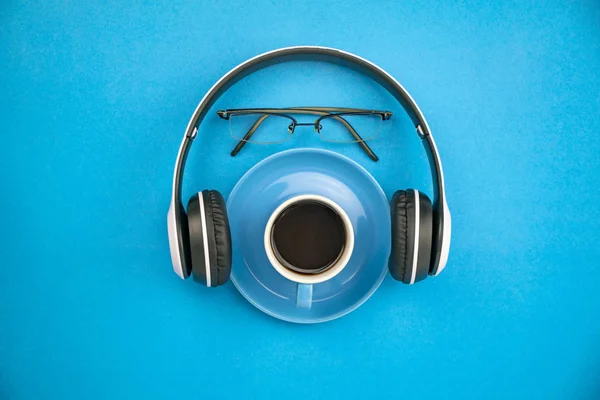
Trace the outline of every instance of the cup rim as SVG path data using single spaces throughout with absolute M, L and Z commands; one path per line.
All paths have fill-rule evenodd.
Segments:
M 264 235 L 264 247 L 270 263 L 279 274 L 292 281 L 302 284 L 314 284 L 323 282 L 331 279 L 338 275 L 345 267 L 348 263 L 353 252 L 354 246 L 354 231 L 351 220 L 341 206 L 329 198 L 320 195 L 310 194 L 305 194 L 292 197 L 280 204 L 271 214 L 265 228 Z M 346 233 L 346 241 L 344 249 L 341 255 L 335 264 L 324 272 L 314 275 L 305 275 L 288 269 L 281 264 L 277 258 L 271 246 L 271 233 L 274 222 L 284 209 L 295 203 L 310 200 L 323 203 L 332 208 L 341 218 L 344 224 Z

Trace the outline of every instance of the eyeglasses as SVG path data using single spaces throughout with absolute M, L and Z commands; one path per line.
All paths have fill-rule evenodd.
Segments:
M 272 144 L 285 142 L 291 138 L 297 126 L 313 126 L 314 131 L 318 133 L 321 139 L 328 142 L 343 143 L 358 143 L 363 149 L 375 162 L 379 159 L 365 142 L 376 137 L 381 130 L 382 122 L 390 119 L 393 113 L 389 111 L 384 111 L 348 108 L 316 107 L 292 107 L 290 108 L 265 108 L 232 109 L 216 111 L 219 117 L 229 121 L 230 131 L 231 136 L 240 141 L 230 154 L 234 156 L 241 150 L 246 143 Z M 320 116 L 314 122 L 302 123 L 297 121 L 291 114 L 307 114 Z

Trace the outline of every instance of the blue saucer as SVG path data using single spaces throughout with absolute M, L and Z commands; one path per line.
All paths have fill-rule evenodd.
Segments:
M 282 320 L 299 323 L 310 323 L 323 322 L 340 317 L 354 310 L 369 298 L 379 286 L 386 274 L 391 242 L 390 211 L 387 198 L 375 179 L 360 165 L 346 157 L 330 151 L 314 149 L 294 149 L 275 154 L 261 161 L 242 177 L 229 196 L 227 203 L 233 246 L 232 282 L 248 301 L 264 312 Z M 267 221 L 275 208 L 287 199 L 302 194 L 316 194 L 330 198 L 344 209 L 352 222 L 355 234 L 354 250 L 347 266 L 335 277 L 325 282 L 313 285 L 312 308 L 301 308 L 296 306 L 297 284 L 281 276 L 270 264 L 264 248 L 263 237 Z

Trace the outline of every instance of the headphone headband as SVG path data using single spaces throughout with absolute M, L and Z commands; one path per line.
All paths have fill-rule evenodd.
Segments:
M 343 65 L 366 75 L 376 81 L 398 100 L 411 119 L 419 136 L 422 140 L 428 157 L 434 187 L 433 216 L 433 247 L 431 275 L 437 275 L 446 265 L 450 243 L 451 217 L 446 201 L 442 165 L 436 145 L 424 116 L 408 92 L 388 73 L 373 63 L 354 54 L 332 48 L 311 46 L 299 46 L 278 49 L 258 55 L 238 65 L 218 80 L 203 98 L 190 119 L 178 153 L 174 171 L 172 194 L 168 217 L 169 244 L 174 271 L 182 278 L 189 276 L 191 268 L 190 252 L 185 250 L 189 245 L 189 235 L 187 227 L 187 220 L 181 198 L 181 189 L 185 164 L 191 145 L 198 134 L 198 127 L 216 100 L 230 87 L 241 79 L 259 70 L 275 64 L 298 60 L 320 61 Z

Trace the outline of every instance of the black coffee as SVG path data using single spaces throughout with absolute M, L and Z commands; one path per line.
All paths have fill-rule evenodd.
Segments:
M 295 203 L 282 211 L 273 223 L 271 242 L 276 257 L 283 266 L 294 271 L 305 274 L 318 274 L 333 266 L 341 256 L 345 247 L 346 235 L 344 222 L 338 213 L 326 204 L 312 200 L 307 200 Z

